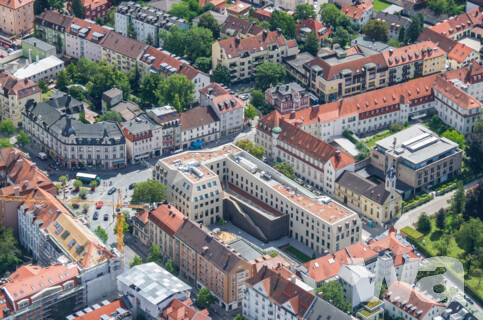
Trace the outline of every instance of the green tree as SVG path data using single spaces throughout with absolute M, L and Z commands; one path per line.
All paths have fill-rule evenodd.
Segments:
M 333 305 L 344 312 L 350 312 L 352 308 L 351 303 L 345 299 L 344 295 L 343 288 L 340 282 L 336 281 L 332 281 L 328 283 L 323 283 L 320 287 L 316 289 L 318 292 L 322 292 L 324 300 L 328 301 L 332 301 Z
M 130 97 L 131 89 L 129 81 L 127 75 L 119 70 L 116 65 L 112 66 L 108 64 L 106 60 L 103 60 L 97 64 L 97 70 L 95 74 L 91 79 L 87 85 L 90 96 L 96 100 L 100 101 L 103 93 L 108 90 L 115 86 L 123 91 L 123 97 L 126 101 Z
M 61 35 L 59 34 L 57 38 L 57 42 L 56 47 L 57 45 L 57 50 L 58 52 L 62 52 L 63 50 L 63 41 Z
M 162 82 L 158 88 L 155 93 L 159 100 L 159 104 L 173 105 L 173 104 L 177 95 L 182 108 L 187 108 L 194 100 L 194 83 L 186 78 L 184 75 L 174 74 L 169 76 L 167 80 Z
M 399 32 L 398 36 L 398 40 L 400 43 L 404 43 L 406 38 L 406 31 L 405 27 L 401 26 Z
M 202 287 L 204 288 L 201 288 L 197 296 L 197 300 L 200 305 L 205 308 L 209 308 L 215 301 L 215 298 L 211 293 L 206 287 Z
M 465 212 L 466 198 L 464 186 L 463 181 L 458 181 L 457 186 L 456 192 L 454 194 L 451 199 L 451 210 L 456 214 L 464 214 Z
M 295 179 L 295 175 L 293 167 L 290 163 L 286 162 L 283 162 L 275 164 L 273 168 L 281 173 L 291 179 Z
M 82 1 L 83 0 L 72 0 L 72 2 L 71 9 L 74 16 L 80 19 L 83 19 L 84 17 L 84 7 Z
M 184 0 L 182 1 L 177 3 L 173 3 L 169 12 L 172 16 L 180 17 L 186 19 L 184 20 L 190 21 L 198 15 L 200 11 L 200 8 L 197 0 Z
M 325 25 L 326 25 L 333 29 L 337 27 L 339 18 L 341 16 L 341 12 L 334 4 L 324 3 L 321 8 L 320 11 L 320 16 Z
M 22 130 L 20 130 L 18 135 L 16 137 L 18 143 L 22 145 L 25 145 L 30 143 L 30 140 L 28 135 Z
M 89 183 L 89 187 L 91 188 L 95 188 L 93 189 L 97 188 L 97 187 L 99 183 L 98 181 L 94 179 L 95 180 L 93 180 Z
M 218 222 L 220 226 L 223 226 L 225 223 L 225 219 L 224 221 L 223 217 L 220 217 L 219 221 Z
M 387 42 L 388 45 L 394 47 L 394 48 L 398 48 L 401 47 L 401 43 L 398 41 L 393 39 L 389 39 Z
M 206 28 L 198 27 L 191 27 L 188 31 L 186 35 L 186 51 L 185 53 L 188 58 L 189 59 L 194 62 L 197 58 L 202 57 L 212 57 L 212 50 L 213 34 L 211 30 Z
M 143 182 L 136 183 L 133 194 L 132 199 L 132 203 L 146 203 L 161 202 L 166 199 L 166 186 L 157 181 L 149 179 Z
M 174 274 L 176 270 L 176 268 L 173 262 L 169 259 L 166 263 L 165 266 L 165 270 L 172 274 Z
M 458 144 L 460 148 L 460 149 L 464 150 L 465 148 L 465 136 L 459 133 L 455 130 L 446 130 L 442 135 L 442 137 L 446 138 Z
M 108 110 L 97 118 L 97 122 L 108 121 L 112 121 L 117 122 L 119 123 L 123 121 L 121 114 L 117 111 L 112 110 Z
M 154 244 L 153 243 L 149 249 L 150 255 L 149 253 L 148 260 L 150 262 L 161 263 L 163 259 L 162 260 L 162 256 L 159 247 Z
M 135 266 L 143 264 L 143 262 L 141 258 L 136 254 L 134 257 L 133 261 L 130 264 L 130 268 L 134 267 Z
M 481 232 L 483 229 L 483 222 L 478 218 L 472 218 L 468 221 L 463 223 L 460 229 L 456 234 L 456 239 L 458 246 L 464 250 L 466 254 L 474 253 L 475 249 L 480 248 L 483 244 L 483 233 Z
M 87 84 L 97 74 L 99 65 L 95 62 L 87 59 L 88 58 L 81 57 L 78 61 L 77 65 L 73 64 L 73 63 L 69 65 L 66 69 L 69 74 L 71 79 L 76 83 L 83 85 Z
M 289 39 L 293 39 L 295 37 L 296 29 L 296 25 L 295 21 L 293 17 L 287 13 L 282 11 L 274 11 L 269 21 L 270 23 L 270 30 L 275 30 L 279 28 L 284 36 Z
M 3 138 L 1 139 L 0 140 L 0 149 L 9 148 L 7 147 L 11 147 L 14 146 L 10 143 L 8 138 Z
M 127 35 L 129 38 L 136 39 L 137 36 L 135 30 L 134 26 L 132 22 L 129 22 L 128 24 Z
M 214 4 L 210 2 L 208 3 L 203 7 L 201 9 L 202 12 L 212 11 L 216 11 L 216 8 Z
M 179 100 L 179 95 L 177 94 L 175 94 L 175 97 L 173 103 L 172 101 L 172 106 L 180 113 L 184 112 L 183 111 L 183 107 L 181 105 L 180 98 Z
M 443 256 L 447 254 L 449 245 L 451 238 L 451 236 L 446 234 L 440 238 L 440 240 L 435 243 L 435 249 L 439 250 L 438 251 L 439 255 Z
M 403 125 L 399 123 L 394 123 L 389 126 L 389 130 L 394 133 L 401 131 L 403 129 Z
M 230 74 L 228 68 L 220 64 L 215 68 L 215 69 L 213 73 L 213 81 L 219 83 L 219 84 L 230 85 L 231 82 L 230 78 Z
M 103 242 L 106 242 L 108 239 L 108 235 L 105 229 L 104 229 L 100 226 L 98 226 L 95 230 L 95 232 Z
M 48 86 L 46 85 L 44 80 L 40 80 L 38 84 L 38 85 L 42 91 L 42 93 L 47 93 L 49 90 Z
M 134 68 L 135 69 L 131 69 L 128 74 L 128 78 L 130 86 L 137 95 L 139 91 L 140 90 L 138 90 L 141 79 L 141 73 L 137 61 Z
M 296 6 L 294 17 L 297 21 L 303 21 L 311 17 L 315 19 L 316 17 L 316 13 L 313 5 L 309 3 L 305 3 L 307 4 L 300 4 Z
M 127 219 L 124 214 L 123 217 L 121 220 L 117 219 L 115 225 L 113 229 L 113 234 L 117 235 L 117 229 L 120 221 L 122 221 L 123 231 L 123 233 L 124 235 L 128 233 L 129 231 L 129 225 L 126 221 Z M 125 211 L 127 212 L 127 217 L 129 217 L 129 212 Z
M 195 68 L 196 68 L 201 71 L 207 73 L 211 70 L 212 66 L 212 61 L 211 57 L 200 57 L 198 58 L 197 58 L 194 64 Z
M 483 171 L 483 167 L 480 162 L 483 158 L 483 132 L 477 132 L 467 135 L 466 140 L 466 144 L 467 146 L 465 151 L 467 158 L 466 162 L 469 168 L 473 174 L 478 174 Z
M 164 30 L 160 32 L 160 37 L 162 41 L 163 45 L 163 49 L 164 49 L 179 56 L 184 56 L 186 50 L 187 36 L 187 32 L 176 25 L 170 27 L 169 31 Z
M 283 65 L 274 63 L 274 62 L 269 61 L 261 64 L 256 67 L 256 81 L 257 87 L 264 91 L 270 87 L 275 86 L 282 83 L 286 75 Z
M 70 84 L 70 80 L 68 75 L 66 71 L 65 70 L 61 70 L 57 75 L 56 84 L 57 89 L 62 90 L 60 91 L 65 91 L 66 87 Z
M 21 250 L 19 246 L 18 242 L 13 233 L 13 229 L 8 227 L 0 232 L 0 275 L 4 275 L 5 272 L 9 270 L 15 270 L 18 265 L 22 262 L 21 257 Z
M 7 119 L 0 121 L 0 132 L 2 132 L 6 133 L 10 135 L 14 133 L 16 129 L 12 122 L 8 119 Z
M 74 188 L 78 189 L 82 187 L 83 185 L 82 181 L 81 181 L 77 179 L 73 182 L 73 184 Z
M 85 95 L 85 91 L 81 86 L 74 85 L 70 86 L 67 93 L 76 99 L 81 101 L 85 101 L 86 100 Z
M 252 93 L 250 103 L 255 107 L 259 109 L 265 105 L 265 93 L 260 90 L 253 90 Z
M 86 124 L 90 124 L 90 123 L 87 119 L 86 121 L 85 115 L 85 111 L 81 111 L 80 113 L 79 111 L 79 118 L 78 120 L 83 123 Z
M 307 35 L 307 37 L 304 46 L 305 51 L 309 52 L 311 55 L 316 56 L 318 52 L 320 49 L 320 41 L 318 38 L 317 34 L 313 31 Z
M 464 219 L 462 214 L 453 213 L 453 217 L 451 222 L 451 226 L 453 230 L 459 230 L 461 226 L 464 222 Z
M 59 178 L 59 182 L 63 183 L 61 184 L 64 185 L 69 181 L 69 178 L 68 177 L 64 175 L 65 176 L 60 176 Z
M 374 40 L 379 41 L 386 41 L 386 40 L 388 33 L 388 26 L 386 22 L 382 20 L 371 19 L 363 26 L 362 31 L 365 35 Z
M 149 33 L 146 38 L 146 44 L 149 45 L 153 45 L 154 43 L 151 33 Z
M 411 22 L 408 27 L 405 33 L 406 33 L 406 37 L 408 41 L 412 43 L 416 41 L 421 33 L 424 27 L 424 16 L 421 14 L 416 14 L 411 17 Z
M 142 80 L 139 91 L 138 95 L 141 101 L 141 106 L 144 108 L 148 108 L 157 105 L 159 100 L 155 94 L 153 94 L 161 85 L 165 81 L 159 73 L 148 73 Z
M 206 13 L 201 16 L 199 21 L 198 26 L 199 27 L 205 28 L 211 30 L 213 38 L 218 39 L 220 36 L 220 30 L 221 30 L 220 26 L 217 21 L 213 16 L 211 13 Z
M 436 213 L 435 218 L 435 223 L 437 228 L 441 230 L 444 230 L 446 226 L 446 210 L 443 208 L 442 208 Z
M 431 230 L 431 223 L 430 218 L 425 214 L 427 213 L 422 213 L 419 217 L 417 223 L 417 228 L 420 232 L 425 233 L 425 234 L 430 232 Z
M 382 299 L 382 297 L 384 293 L 385 293 L 387 289 L 387 286 L 384 282 L 383 284 L 382 282 L 380 291 L 379 295 L 379 299 L 383 300 Z
M 235 142 L 235 145 L 246 151 L 255 157 L 259 159 L 263 159 L 262 158 L 265 153 L 265 151 L 263 147 L 258 145 L 247 139 L 243 139 Z
M 81 189 L 80 187 L 79 194 L 79 195 L 84 196 L 86 196 L 88 194 L 89 190 L 86 188 L 82 187 Z
M 339 27 L 333 35 L 333 43 L 338 43 L 342 48 L 346 46 L 350 41 L 350 35 L 348 31 L 341 27 Z
M 249 105 L 245 107 L 244 112 L 245 119 L 249 119 L 252 120 L 257 116 L 257 112 L 254 106 L 250 104 Z
M 233 319 L 236 320 L 246 320 L 248 319 L 241 314 L 239 314 Z

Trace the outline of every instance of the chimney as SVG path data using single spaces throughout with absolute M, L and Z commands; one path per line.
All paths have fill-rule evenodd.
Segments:
M 266 38 L 268 34 L 268 31 L 265 29 L 264 28 L 262 35 L 263 39 L 267 39 Z
M 18 159 L 17 162 L 17 167 L 20 168 L 22 167 L 23 163 L 23 159 Z
M 28 78 L 25 78 L 24 81 L 25 84 L 28 84 Z
M 14 194 L 16 197 L 20 196 L 20 188 L 19 186 L 15 186 L 14 189 Z
M 292 281 L 290 282 L 296 283 L 296 276 L 295 275 L 291 275 L 290 280 Z
M 324 293 L 320 292 L 318 293 L 318 297 L 322 299 L 323 298 L 323 294 Z
M 24 180 L 24 188 L 27 188 L 29 180 Z
M 202 228 L 202 223 L 201 224 L 200 222 L 199 227 Z
M 31 53 L 32 49 L 30 48 L 28 51 L 28 53 L 29 63 L 32 64 L 32 57 Z
M 335 155 L 337 160 L 340 160 L 341 158 L 340 154 L 340 150 L 336 150 L 336 151 Z
M 37 46 L 37 42 L 35 41 L 33 43 L 35 48 Z
M 170 204 L 167 205 L 168 209 L 171 208 Z
M 237 37 L 235 37 L 235 46 L 237 47 L 240 43 L 240 39 L 237 35 Z

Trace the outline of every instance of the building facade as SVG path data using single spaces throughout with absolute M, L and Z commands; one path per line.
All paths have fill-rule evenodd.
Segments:
M 127 161 L 133 164 L 142 161 L 147 158 L 152 157 L 156 154 L 161 154 L 163 143 L 163 131 L 162 127 L 145 114 L 143 114 L 134 119 L 120 123 L 120 127 L 126 139 Z
M 84 20 L 74 17 L 66 30 L 65 37 L 66 54 L 77 59 L 84 57 L 90 60 L 98 62 L 102 60 L 102 49 L 101 45 L 105 38 L 111 31 L 92 22 Z
M 66 48 L 66 31 L 73 17 L 58 12 L 53 10 L 49 10 L 45 9 L 42 13 L 36 16 L 34 22 L 35 23 L 36 37 L 52 45 L 54 45 L 59 53 L 64 53 Z
M 362 1 L 357 3 L 357 5 L 351 5 L 347 4 L 343 6 L 341 10 L 342 14 L 350 18 L 351 22 L 357 25 L 362 28 L 373 16 L 373 3 L 370 1 Z
M 39 39 L 35 38 L 29 38 L 22 41 L 22 48 L 23 56 L 27 58 L 31 61 L 38 61 L 45 58 L 56 54 L 56 47 Z
M 310 104 L 310 97 L 308 93 L 296 82 L 292 82 L 292 83 L 281 85 L 267 89 L 265 92 L 265 103 L 273 105 L 276 110 L 283 114 L 308 108 Z
M 3 17 L 1 27 L 1 31 L 5 34 L 16 38 L 22 36 L 30 34 L 33 30 L 34 26 L 34 1 L 30 0 L 24 1 L 17 0 L 15 1 L 7 1 L 0 3 L 0 11 Z
M 116 32 L 110 32 L 102 43 L 102 59 L 104 59 L 111 65 L 116 65 L 119 70 L 125 73 L 128 73 L 138 67 L 138 61 L 147 49 L 146 45 L 136 40 L 135 40 Z
M 164 254 L 165 260 L 169 259 L 177 264 L 178 261 L 178 253 L 176 249 L 176 241 L 174 237 L 175 232 L 179 229 L 185 220 L 185 216 L 172 205 L 164 203 L 160 205 L 155 209 L 150 211 L 148 217 L 149 241 L 159 247 L 160 251 Z
M 48 83 L 52 80 L 56 79 L 59 72 L 64 70 L 64 62 L 60 59 L 53 55 L 37 61 L 30 64 L 22 68 L 17 70 L 14 74 L 14 76 L 21 80 L 23 79 L 27 79 L 37 83 L 42 80 L 46 83 Z
M 161 154 L 165 154 L 171 151 L 173 151 L 179 148 L 182 142 L 181 137 L 181 128 L 180 115 L 177 110 L 170 106 L 165 106 L 148 110 L 148 116 L 161 126 L 162 130 L 162 148 L 155 150 L 155 155 Z
M 108 14 L 108 10 L 112 7 L 112 2 L 109 0 L 82 0 L 83 10 L 83 15 L 84 19 L 88 19 L 94 22 L 98 18 L 104 18 Z M 72 0 L 69 0 L 66 5 L 68 13 L 72 14 Z
M 217 141 L 220 137 L 220 121 L 217 115 L 212 110 L 210 107 L 198 107 L 187 111 L 180 114 L 181 132 L 181 143 L 183 148 L 187 148 L 196 142 L 203 142 L 207 143 Z

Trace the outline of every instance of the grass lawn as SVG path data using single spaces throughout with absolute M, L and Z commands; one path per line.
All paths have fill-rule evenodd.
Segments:
M 383 10 L 391 5 L 392 4 L 384 1 L 379 0 L 375 0 L 373 4 L 374 6 L 373 10 L 374 12 L 378 12 Z
M 400 230 L 405 233 L 414 239 L 418 239 L 423 236 L 423 234 L 416 230 L 408 226 Z
M 387 130 L 388 131 L 383 133 L 385 134 L 376 135 L 369 139 L 364 139 L 363 141 L 366 145 L 366 146 L 370 148 L 374 146 L 376 142 L 389 136 L 393 134 L 391 131 Z
M 289 253 L 293 256 L 298 260 L 303 263 L 304 263 L 308 262 L 312 260 L 312 258 L 295 248 L 291 246 L 289 246 L 284 248 L 282 247 L 279 248 Z

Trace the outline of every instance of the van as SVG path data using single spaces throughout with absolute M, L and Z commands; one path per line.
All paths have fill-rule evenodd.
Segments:
M 47 154 L 43 152 L 39 152 L 37 155 L 38 158 L 42 160 L 46 160 L 47 158 Z

